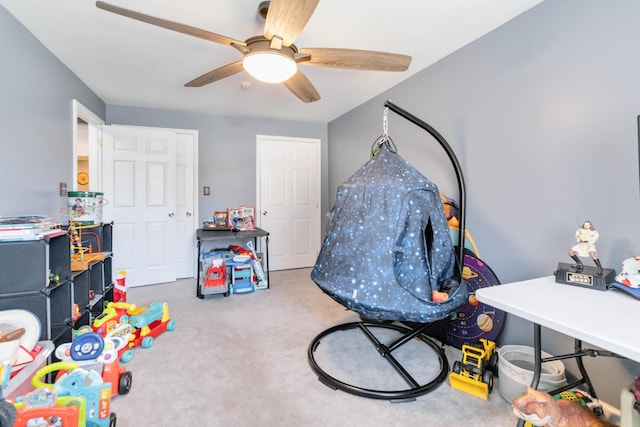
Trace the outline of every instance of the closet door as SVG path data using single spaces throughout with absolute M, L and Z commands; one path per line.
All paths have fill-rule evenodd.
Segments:
M 176 281 L 176 133 L 171 131 L 121 126 L 105 126 L 103 140 L 104 191 L 107 202 L 104 208 L 105 221 L 114 221 L 113 243 L 114 261 L 114 271 L 126 270 L 127 286 L 136 286 Z
M 301 268 L 313 266 L 317 258 L 321 242 L 320 196 L 321 192 L 320 177 L 320 139 L 257 135 L 257 220 L 259 227 L 269 232 L 269 270 L 279 270 Z

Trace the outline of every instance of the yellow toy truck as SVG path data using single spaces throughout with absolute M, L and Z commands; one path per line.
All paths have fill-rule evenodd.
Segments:
M 482 338 L 479 341 L 463 345 L 462 350 L 463 356 L 461 361 L 455 361 L 451 372 L 449 378 L 450 385 L 455 389 L 465 392 L 482 399 L 488 400 L 488 396 L 491 392 L 493 387 L 493 377 L 497 370 L 497 361 L 498 355 L 495 350 L 495 342 Z

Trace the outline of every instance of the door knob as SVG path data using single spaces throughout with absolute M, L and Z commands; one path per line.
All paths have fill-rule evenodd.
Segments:
M 189 217 L 193 214 L 190 212 L 186 212 L 186 216 Z
M 268 213 L 266 210 L 264 211 L 262 211 L 262 215 L 266 216 Z
M 171 217 L 175 216 L 174 215 L 174 213 L 173 212 L 169 212 L 168 216 Z

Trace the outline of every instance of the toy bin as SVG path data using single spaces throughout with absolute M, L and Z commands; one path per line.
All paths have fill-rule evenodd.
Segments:
M 4 398 L 15 400 L 17 397 L 22 396 L 34 390 L 31 381 L 32 377 L 36 372 L 47 364 L 48 359 L 55 347 L 54 342 L 46 340 L 48 341 L 41 341 L 35 346 L 41 349 L 40 350 L 33 360 L 19 370 L 10 380 L 7 386 L 3 391 Z
M 499 389 L 500 393 L 505 400 L 510 403 L 517 397 L 525 392 L 528 385 L 532 383 L 535 357 L 533 348 L 521 345 L 504 345 L 498 351 L 498 367 Z M 543 391 L 552 391 L 567 384 L 565 373 L 565 367 L 561 360 L 554 360 L 542 363 L 539 384 L 537 389 Z M 553 356 L 543 351 L 541 354 L 543 358 L 549 358 Z

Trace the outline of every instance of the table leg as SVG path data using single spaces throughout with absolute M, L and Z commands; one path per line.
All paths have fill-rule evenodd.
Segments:
M 271 284 L 270 277 L 270 273 L 269 254 L 269 235 L 265 236 L 265 249 L 266 265 L 267 283 L 267 287 L 269 290 Z
M 201 258 L 201 241 L 202 240 L 198 239 L 197 246 L 197 265 L 196 286 L 196 297 L 200 298 L 202 297 L 200 293 L 200 286 L 199 282 L 200 280 Z
M 582 377 L 581 382 L 586 385 L 591 395 L 594 399 L 597 399 L 597 395 L 585 368 L 583 362 L 582 355 L 583 351 L 582 346 L 582 341 L 575 338 L 575 348 L 574 346 L 575 354 L 580 355 L 575 357 L 577 365 Z
M 531 387 L 535 389 L 538 387 L 541 375 L 542 354 L 541 341 L 541 327 L 538 323 L 534 323 L 534 373 L 531 384 Z
M 531 388 L 537 389 L 540 380 L 541 372 L 542 357 L 541 338 L 541 327 L 538 323 L 534 323 L 534 372 L 531 384 Z M 526 422 L 522 419 L 518 419 L 517 427 L 523 427 Z

